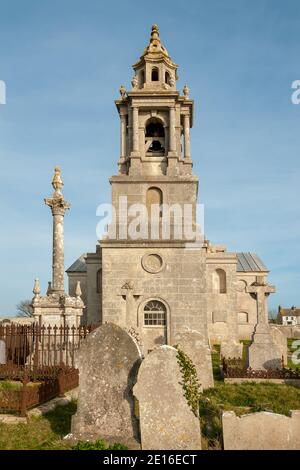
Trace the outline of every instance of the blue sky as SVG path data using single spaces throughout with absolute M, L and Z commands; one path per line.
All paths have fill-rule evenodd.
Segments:
M 179 64 L 179 90 L 187 83 L 195 100 L 195 116 L 191 147 L 195 173 L 200 177 L 200 202 L 205 204 L 205 234 L 212 242 L 227 245 L 230 251 L 256 251 L 271 270 L 270 280 L 277 286 L 277 293 L 270 297 L 270 306 L 299 304 L 300 270 L 300 210 L 299 199 L 300 171 L 299 156 L 300 107 L 291 103 L 291 83 L 300 77 L 300 2 L 296 0 L 197 0 L 186 2 L 176 0 L 153 3 L 148 1 L 44 0 L 0 0 L 0 79 L 7 83 L 7 105 L 0 105 L 0 190 L 1 230 L 0 316 L 15 314 L 15 306 L 20 299 L 31 298 L 34 278 L 39 276 L 44 291 L 51 276 L 51 218 L 49 209 L 43 204 L 43 198 L 51 194 L 50 182 L 55 164 L 61 165 L 65 185 L 64 194 L 73 205 L 65 220 L 66 268 L 83 252 L 93 251 L 96 241 L 96 208 L 99 203 L 110 201 L 109 176 L 116 173 L 119 153 L 119 121 L 113 100 L 117 98 L 119 86 L 123 84 L 129 88 L 132 75 L 131 65 L 138 59 L 149 40 L 151 25 L 156 22 L 160 26 L 161 39 L 175 62 Z

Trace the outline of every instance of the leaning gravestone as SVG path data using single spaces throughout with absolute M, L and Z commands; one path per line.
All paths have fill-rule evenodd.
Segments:
M 151 450 L 176 450 L 201 449 L 201 443 L 200 424 L 199 417 L 195 416 L 185 397 L 182 384 L 183 380 L 177 357 L 178 351 L 174 348 L 170 346 L 162 346 L 149 353 L 142 363 L 139 370 L 137 383 L 134 387 L 134 394 L 139 402 L 139 409 L 142 449 Z
M 176 344 L 183 352 L 187 354 L 192 361 L 196 369 L 200 386 L 200 390 L 202 391 L 209 388 L 214 387 L 213 373 L 212 364 L 211 351 L 208 342 L 207 338 L 203 337 L 198 331 L 190 330 L 183 333 L 178 334 L 175 338 Z
M 71 439 L 94 440 L 101 438 L 111 441 L 127 443 L 138 438 L 138 423 L 134 413 L 134 399 L 132 390 L 141 360 L 139 348 L 135 339 L 124 330 L 115 324 L 108 323 L 101 326 L 89 335 L 81 345 L 76 357 L 76 365 L 79 369 L 79 386 L 78 407 L 76 415 L 72 418 Z
M 6 346 L 5 341 L 1 340 L 0 341 L 0 364 L 6 364 Z

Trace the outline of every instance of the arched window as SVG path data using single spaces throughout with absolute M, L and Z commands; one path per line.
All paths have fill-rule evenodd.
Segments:
M 151 78 L 152 81 L 159 81 L 159 71 L 157 67 L 153 67 L 152 69 Z
M 238 315 L 238 323 L 241 324 L 245 324 L 249 322 L 248 313 L 244 312 L 239 312 Z
M 170 81 L 171 77 L 169 73 L 169 72 L 166 71 L 165 74 L 165 83 L 169 85 L 170 85 Z
M 217 269 L 213 274 L 213 292 L 222 294 L 227 292 L 226 279 L 226 273 L 225 271 L 221 269 Z
M 165 151 L 165 134 L 164 127 L 161 121 L 155 118 L 149 120 L 145 130 L 146 146 L 146 151 L 152 153 L 157 152 L 161 153 Z
M 152 207 L 153 206 L 162 206 L 163 202 L 163 194 L 160 188 L 154 187 L 152 187 L 147 190 L 146 199 L 146 204 L 148 216 L 151 217 Z M 160 208 L 159 214 L 161 217 L 161 210 Z
M 145 305 L 144 310 L 144 326 L 166 326 L 167 315 L 167 311 L 165 306 L 162 302 L 155 300 L 151 300 Z
M 96 290 L 99 295 L 102 291 L 102 271 L 103 270 L 99 269 L 96 274 Z

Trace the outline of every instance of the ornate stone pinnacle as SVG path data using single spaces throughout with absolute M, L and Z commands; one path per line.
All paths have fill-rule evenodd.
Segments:
M 38 297 L 40 294 L 41 293 L 40 282 L 38 278 L 36 278 L 34 284 L 33 292 L 35 297 Z
M 189 89 L 187 85 L 185 83 L 183 90 L 183 92 L 185 99 L 189 99 Z
M 159 34 L 159 30 L 158 25 L 154 24 L 155 25 L 152 25 L 151 37 L 150 42 L 154 42 L 152 41 L 156 40 L 160 42 Z
M 45 198 L 44 200 L 45 204 L 51 207 L 52 213 L 54 215 L 64 215 L 66 209 L 70 209 L 71 205 L 65 200 L 61 190 L 64 185 L 61 176 L 61 170 L 57 165 L 55 168 L 55 172 L 54 176 L 52 180 L 52 185 L 55 191 L 54 192 L 52 198 Z
M 77 281 L 75 292 L 75 296 L 78 298 L 80 298 L 82 294 L 80 281 Z
M 64 184 L 61 178 L 61 172 L 60 167 L 56 166 L 55 168 L 55 172 L 54 176 L 52 180 L 52 185 L 55 191 L 54 195 L 61 195 L 61 190 Z
M 126 97 L 126 89 L 123 84 L 122 86 L 121 84 L 119 91 L 122 99 L 123 101 Z

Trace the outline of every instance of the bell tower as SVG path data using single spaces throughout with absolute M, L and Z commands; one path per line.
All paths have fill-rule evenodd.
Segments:
M 140 59 L 133 67 L 135 74 L 132 80 L 132 89 L 127 92 L 123 85 L 120 89 L 121 99 L 115 102 L 120 116 L 120 142 L 119 174 L 134 176 L 150 176 L 154 175 L 175 176 L 191 175 L 192 169 L 192 164 L 190 152 L 190 131 L 193 121 L 193 102 L 189 97 L 189 91 L 186 85 L 182 97 L 176 88 L 178 66 L 171 59 L 166 49 L 161 43 L 159 32 L 157 25 L 153 25 L 149 44 L 145 49 Z
M 173 61 L 161 42 L 158 27 L 153 24 L 149 43 L 138 62 L 133 65 L 134 73 L 131 90 L 127 91 L 124 86 L 120 87 L 120 98 L 115 102 L 120 118 L 120 156 L 118 162 L 118 174 L 110 178 L 115 225 L 100 242 L 102 257 L 102 322 L 112 322 L 138 331 L 145 353 L 162 344 L 175 344 L 175 336 L 187 327 L 202 333 L 203 340 L 207 342 L 206 306 L 205 249 L 201 240 L 197 244 L 196 213 L 198 190 L 198 179 L 192 172 L 192 163 L 190 149 L 190 129 L 193 123 L 193 102 L 189 97 L 188 86 L 184 87 L 182 96 L 176 88 L 178 66 Z M 186 230 L 185 213 L 188 208 L 191 230 Z M 133 238 L 129 229 L 143 225 L 143 229 L 137 230 Z M 156 228 L 152 217 L 156 207 L 158 222 Z M 143 214 L 136 218 L 137 205 Z M 127 208 L 122 204 L 126 199 Z

